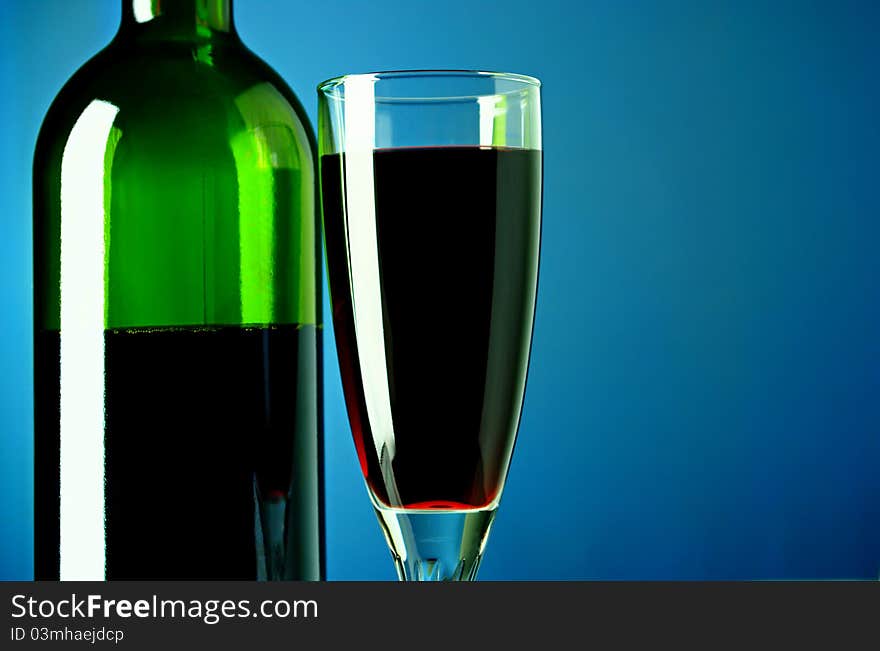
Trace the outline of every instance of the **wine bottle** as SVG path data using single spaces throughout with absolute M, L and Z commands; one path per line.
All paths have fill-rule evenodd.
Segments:
M 243 45 L 233 26 L 232 0 L 124 0 L 118 35 L 63 86 L 44 119 L 34 156 L 35 578 L 69 580 L 150 579 L 323 580 L 320 234 L 315 209 L 314 136 L 302 106 L 280 77 Z

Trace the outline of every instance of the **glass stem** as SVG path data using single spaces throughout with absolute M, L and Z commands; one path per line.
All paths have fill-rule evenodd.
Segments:
M 419 511 L 376 507 L 376 512 L 390 549 L 401 581 L 471 581 L 475 580 L 496 509 L 465 511 Z

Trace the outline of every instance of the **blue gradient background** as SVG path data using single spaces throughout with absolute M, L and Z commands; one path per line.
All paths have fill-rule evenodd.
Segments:
M 315 83 L 339 73 L 395 68 L 484 68 L 530 73 L 543 79 L 545 166 L 544 238 L 538 314 L 526 403 L 509 482 L 481 572 L 482 579 L 644 579 L 877 578 L 880 561 L 880 152 L 878 69 L 880 62 L 880 5 L 872 2 L 671 2 L 451 1 L 291 2 L 237 0 L 236 17 L 242 38 L 286 78 L 315 118 Z M 43 114 L 65 79 L 114 35 L 120 13 L 117 0 L 0 3 L 3 146 L 0 239 L 0 579 L 31 578 L 32 474 L 30 167 L 33 143 Z M 365 493 L 347 427 L 332 340 L 326 339 L 328 566 L 330 579 L 392 579 L 392 566 Z

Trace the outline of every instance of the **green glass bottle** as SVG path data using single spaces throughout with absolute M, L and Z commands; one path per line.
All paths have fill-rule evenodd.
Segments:
M 48 111 L 37 142 L 34 164 L 35 431 L 35 578 L 40 579 L 323 579 L 320 235 L 315 209 L 314 136 L 302 106 L 280 77 L 242 44 L 233 26 L 231 0 L 123 0 L 122 21 L 116 38 L 67 82 Z

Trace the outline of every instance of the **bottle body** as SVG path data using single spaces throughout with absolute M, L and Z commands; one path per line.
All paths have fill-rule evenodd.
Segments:
M 310 127 L 299 103 L 278 77 L 234 38 L 133 40 L 119 37 L 66 84 L 47 115 L 36 149 L 34 173 L 35 373 L 35 574 L 38 579 L 323 579 L 320 269 L 320 241 L 315 212 L 314 150 Z

